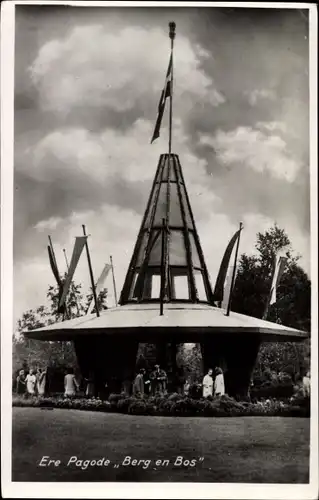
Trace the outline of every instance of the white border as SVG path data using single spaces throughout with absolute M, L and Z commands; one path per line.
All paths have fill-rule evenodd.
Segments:
M 213 2 L 97 2 L 71 1 L 67 2 L 55 1 L 20 1 L 15 2 L 3 2 L 1 6 L 1 154 L 2 161 L 1 178 L 1 356 L 2 375 L 8 375 L 1 383 L 1 460 L 2 494 L 4 498 L 141 498 L 173 498 L 260 499 L 311 500 L 318 497 L 318 310 L 318 255 L 317 240 L 318 236 L 317 215 L 317 42 L 317 14 L 316 5 L 299 3 Z M 241 7 L 295 9 L 309 9 L 310 121 L 310 175 L 311 197 L 311 262 L 312 296 L 311 379 L 312 380 L 310 478 L 309 485 L 291 484 L 196 483 L 49 483 L 11 482 L 11 420 L 12 416 L 11 395 L 13 310 L 13 174 L 14 135 L 13 106 L 14 84 L 14 13 L 15 5 L 42 5 L 64 5 L 88 7 L 124 7 L 128 6 L 157 7 Z

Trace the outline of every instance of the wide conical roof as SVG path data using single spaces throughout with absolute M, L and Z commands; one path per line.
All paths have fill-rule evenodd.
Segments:
M 108 335 L 123 336 L 123 341 L 136 338 L 141 342 L 152 342 L 156 339 L 169 342 L 173 340 L 179 342 L 198 342 L 212 335 L 230 335 L 234 338 L 250 335 L 259 337 L 261 341 L 271 342 L 290 341 L 301 341 L 308 337 L 307 333 L 288 327 L 253 317 L 232 312 L 230 316 L 226 315 L 223 309 L 204 304 L 169 303 L 165 306 L 163 317 L 159 313 L 159 307 L 155 304 L 144 304 L 131 304 L 102 311 L 99 318 L 92 314 L 80 317 L 67 321 L 50 325 L 25 333 L 26 337 L 42 340 L 74 340 L 84 335 Z
M 164 302 L 184 301 L 193 303 L 202 302 L 213 304 L 213 296 L 208 274 L 187 191 L 178 154 L 161 154 L 155 177 L 123 288 L 120 300 L 121 305 L 132 302 L 140 302 L 159 301 L 162 289 Z

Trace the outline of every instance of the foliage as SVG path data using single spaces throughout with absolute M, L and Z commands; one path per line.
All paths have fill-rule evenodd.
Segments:
M 276 254 L 280 251 L 288 260 L 277 291 L 277 301 L 269 307 L 267 320 L 287 325 L 291 327 L 310 332 L 310 312 L 311 284 L 307 275 L 298 264 L 299 256 L 294 256 L 289 236 L 275 224 L 270 230 L 257 234 L 256 255 L 249 256 L 245 254 L 241 255 L 238 265 L 238 271 L 232 301 L 233 310 L 240 313 L 262 318 L 264 314 L 270 290 L 274 263 Z M 263 344 L 260 348 L 254 374 L 254 383 L 261 377 L 265 383 L 267 379 L 267 371 L 278 373 L 283 372 L 288 373 L 294 381 L 301 377 L 310 366 L 310 340 L 298 344 L 291 342 Z
M 184 367 L 185 371 L 185 378 L 189 380 L 193 383 L 201 381 L 202 377 L 202 357 L 201 353 L 200 344 L 182 344 L 178 352 L 177 362 Z
M 238 272 L 232 299 L 232 307 L 234 311 L 260 318 L 262 318 L 265 310 L 270 290 L 274 263 L 277 252 L 282 252 L 287 257 L 287 264 L 277 291 L 277 301 L 269 309 L 268 319 L 295 328 L 310 331 L 310 297 L 311 285 L 307 275 L 298 264 L 299 256 L 293 256 L 290 240 L 284 230 L 275 225 L 270 230 L 257 234 L 257 241 L 255 247 L 258 254 L 251 256 L 244 254 L 240 257 L 238 264 Z
M 263 401 L 253 402 L 239 402 L 227 395 L 210 400 L 202 398 L 198 400 L 183 396 L 171 400 L 168 396 L 159 398 L 149 397 L 138 398 L 128 397 L 124 394 L 118 394 L 116 399 L 113 394 L 110 401 L 103 401 L 99 398 L 95 399 L 78 398 L 50 397 L 45 398 L 13 396 L 13 406 L 55 408 L 74 409 L 96 411 L 125 413 L 133 415 L 183 416 L 225 417 L 250 416 L 279 416 L 310 417 L 310 398 L 300 393 L 289 401 L 285 402 L 270 398 Z
M 63 315 L 57 313 L 59 296 L 59 291 L 57 287 L 49 286 L 47 294 L 50 303 L 49 307 L 41 306 L 33 310 L 26 311 L 18 321 L 17 326 L 17 330 L 13 336 L 13 377 L 15 381 L 17 372 L 22 368 L 27 371 L 31 368 L 44 367 L 51 367 L 57 372 L 64 373 L 66 366 L 73 366 L 77 371 L 77 360 L 72 342 L 49 342 L 51 341 L 44 342 L 25 338 L 22 332 L 33 330 L 63 320 Z M 81 285 L 71 282 L 70 289 L 66 302 L 68 318 L 71 319 L 86 314 L 87 309 L 92 299 L 92 292 L 84 296 L 81 290 Z M 107 289 L 102 289 L 98 297 L 99 310 L 106 308 Z

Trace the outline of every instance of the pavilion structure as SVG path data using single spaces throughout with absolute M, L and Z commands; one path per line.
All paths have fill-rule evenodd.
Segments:
M 92 314 L 26 332 L 26 337 L 47 341 L 73 341 L 82 375 L 86 377 L 92 372 L 99 387 L 112 382 L 114 390 L 120 391 L 124 383 L 134 378 L 138 344 L 144 342 L 156 344 L 157 361 L 166 370 L 169 362 L 174 370 L 177 345 L 181 343 L 201 343 L 204 372 L 219 365 L 224 369 L 226 390 L 229 395 L 245 395 L 249 387 L 251 375 L 261 342 L 303 341 L 308 335 L 304 332 L 253 317 L 232 312 L 228 316 L 223 308 L 216 307 L 212 288 L 178 154 L 172 154 L 170 139 L 169 152 L 160 156 L 155 176 L 124 283 L 118 307 L 102 311 L 98 317 Z
M 306 333 L 279 324 L 232 312 L 228 317 L 225 310 L 215 306 L 213 293 L 178 155 L 163 153 L 160 157 L 154 181 L 121 294 L 119 307 L 100 312 L 99 318 L 92 314 L 44 327 L 25 333 L 27 337 L 42 340 L 73 340 L 80 368 L 85 378 L 92 372 L 100 385 L 112 381 L 114 387 L 120 391 L 123 383 L 134 378 L 138 343 L 145 342 L 156 344 L 157 361 L 165 370 L 170 365 L 174 367 L 177 343 L 200 343 L 202 352 L 204 372 L 210 367 L 221 366 L 225 369 L 226 390 L 230 395 L 245 394 L 248 389 L 251 375 L 261 342 L 301 341 L 307 337 Z

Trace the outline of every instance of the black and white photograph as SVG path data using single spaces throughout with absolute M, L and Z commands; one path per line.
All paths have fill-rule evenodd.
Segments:
M 310 4 L 173 3 L 167 2 L 4 2 L 2 8 L 1 72 L 1 238 L 2 442 L 7 454 L 2 460 L 3 495 L 49 497 L 58 491 L 60 497 L 123 498 L 316 498 L 318 487 L 318 401 L 317 242 L 316 85 L 311 83 L 315 73 L 317 21 L 315 6 Z

